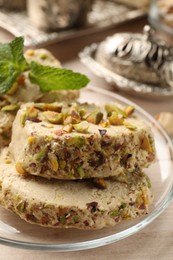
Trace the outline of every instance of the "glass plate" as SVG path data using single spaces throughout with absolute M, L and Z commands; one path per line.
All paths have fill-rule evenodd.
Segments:
M 99 247 L 116 242 L 129 236 L 139 231 L 150 223 L 163 212 L 163 211 L 169 204 L 173 196 L 173 143 L 167 134 L 155 119 L 137 105 L 126 99 L 118 95 L 108 91 L 94 87 L 90 87 L 81 91 L 80 101 L 85 102 L 85 101 L 94 102 L 99 104 L 113 101 L 118 102 L 124 105 L 128 104 L 135 105 L 137 114 L 143 118 L 152 128 L 154 133 L 157 155 L 157 159 L 154 164 L 144 171 L 150 177 L 152 184 L 152 188 L 154 196 L 154 201 L 150 209 L 150 214 L 132 221 L 123 221 L 114 227 L 101 229 L 102 230 L 88 231 L 69 229 L 56 229 L 41 227 L 27 223 L 14 214 L 0 207 L 0 242 L 1 244 L 19 248 L 37 250 L 64 252 L 69 251 L 75 251 Z
M 129 79 L 114 72 L 104 66 L 99 62 L 96 60 L 95 55 L 97 50 L 99 46 L 99 44 L 94 43 L 89 46 L 86 46 L 79 54 L 80 59 L 82 63 L 86 66 L 94 73 L 100 77 L 102 77 L 109 83 L 116 87 L 115 88 L 127 93 L 138 97 L 150 99 L 159 100 L 165 99 L 173 97 L 173 87 L 168 88 L 164 88 L 157 86 L 155 86 L 144 83 Z

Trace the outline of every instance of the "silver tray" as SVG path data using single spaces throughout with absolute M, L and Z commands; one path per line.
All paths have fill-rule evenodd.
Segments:
M 25 46 L 44 46 L 48 44 L 52 43 L 66 39 L 73 38 L 78 36 L 85 35 L 106 29 L 106 28 L 110 28 L 127 21 L 142 17 L 147 14 L 145 9 L 137 9 L 129 7 L 124 5 L 118 4 L 110 0 L 106 1 L 100 0 L 96 0 L 91 10 L 88 15 L 87 19 L 87 23 L 85 27 L 70 29 L 72 30 L 65 30 L 57 32 L 46 33 L 36 28 L 31 24 L 26 12 L 7 11 L 2 9 L 0 11 L 0 27 L 1 27 L 11 33 L 15 36 L 24 36 L 25 40 Z
M 156 99 L 161 100 L 161 99 L 173 97 L 173 88 L 163 88 L 152 85 L 150 85 L 126 78 L 108 69 L 98 62 L 97 62 L 95 58 L 95 54 L 99 45 L 100 44 L 93 43 L 93 44 L 84 48 L 79 54 L 80 61 L 84 64 L 98 76 L 103 77 L 106 81 L 114 86 L 121 91 L 143 98 L 152 99 Z

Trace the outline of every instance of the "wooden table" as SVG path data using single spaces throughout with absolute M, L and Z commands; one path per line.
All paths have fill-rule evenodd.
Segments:
M 58 259 L 63 260 L 72 259 L 70 260 L 79 259 L 87 260 L 85 259 L 96 260 L 106 259 L 113 260 L 115 259 L 120 260 L 142 260 L 146 259 L 159 260 L 173 259 L 173 203 L 171 203 L 167 209 L 153 222 L 149 226 L 138 233 L 128 238 L 116 243 L 99 248 L 79 252 L 65 253 L 53 253 L 37 251 L 32 251 L 12 248 L 0 245 L 0 260 L 21 260 L 25 259 L 29 260 Z M 134 21 L 109 30 L 100 32 L 96 34 L 81 37 L 77 39 L 72 39 L 67 41 L 63 41 L 47 47 L 50 50 L 62 61 L 64 66 L 86 74 L 90 77 L 92 86 L 99 86 L 110 90 L 115 91 L 113 87 L 109 85 L 102 79 L 96 76 L 83 65 L 79 61 L 77 57 L 78 52 L 85 46 L 91 43 L 101 41 L 108 35 L 110 35 L 116 32 L 125 31 L 141 31 L 143 26 L 146 22 L 145 18 L 140 20 Z M 122 92 L 118 92 L 123 96 L 128 98 L 135 102 L 146 110 L 151 114 L 154 115 L 162 111 L 168 111 L 173 112 L 173 99 L 158 101 L 152 100 L 148 100 L 126 95 Z M 8 40 L 11 36 L 2 31 L 0 32 L 1 38 L 4 41 Z

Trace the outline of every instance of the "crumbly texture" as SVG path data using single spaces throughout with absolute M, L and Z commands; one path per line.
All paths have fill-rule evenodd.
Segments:
M 155 153 L 154 142 L 151 130 L 145 122 L 133 113 L 127 116 L 116 104 L 107 104 L 104 106 L 118 111 L 108 112 L 102 107 L 101 108 L 85 104 L 72 104 L 67 106 L 63 104 L 53 103 L 50 108 L 50 104 L 32 104 L 23 105 L 18 112 L 13 125 L 12 141 L 10 145 L 10 150 L 16 164 L 16 168 L 19 173 L 38 175 L 48 178 L 65 179 L 78 179 L 96 177 L 105 177 L 117 175 L 126 171 L 131 172 L 137 171 L 141 168 L 148 167 L 155 158 Z
M 28 222 L 46 227 L 59 228 L 97 229 L 114 226 L 122 220 L 127 220 L 136 218 L 147 214 L 149 210 L 149 206 L 153 199 L 150 187 L 151 187 L 148 177 L 142 173 L 126 174 L 125 178 L 121 182 L 121 177 L 106 179 L 104 180 L 105 184 L 104 190 L 94 186 L 93 180 L 64 181 L 56 180 L 47 180 L 41 177 L 33 176 L 24 177 L 18 174 L 15 169 L 14 164 L 5 164 L 1 163 L 0 168 L 0 205 L 20 216 L 20 218 Z

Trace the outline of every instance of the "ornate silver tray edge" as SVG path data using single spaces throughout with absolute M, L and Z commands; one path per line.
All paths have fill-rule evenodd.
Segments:
M 66 40 L 73 38 L 77 38 L 77 37 L 90 34 L 107 29 L 126 22 L 132 20 L 142 17 L 147 14 L 145 9 L 137 9 L 131 8 L 118 4 L 114 3 L 109 0 L 106 2 L 106 6 L 101 15 L 98 11 L 92 11 L 98 16 L 96 20 L 92 21 L 90 19 L 85 27 L 75 28 L 67 30 L 63 30 L 58 32 L 44 32 L 34 27 L 30 22 L 29 18 L 25 12 L 20 12 L 14 11 L 9 13 L 2 9 L 0 9 L 0 27 L 4 29 L 15 36 L 23 35 L 25 39 L 25 47 L 34 46 L 43 46 L 54 43 L 59 41 Z M 121 10 L 120 15 L 117 14 L 113 15 L 112 14 L 114 10 Z M 98 4 L 103 1 L 97 0 Z M 109 8 L 113 5 L 114 9 Z M 106 18 L 104 18 L 104 13 L 105 11 Z M 106 14 L 106 7 L 110 14 L 108 11 Z M 119 9 L 115 8 L 119 6 Z

